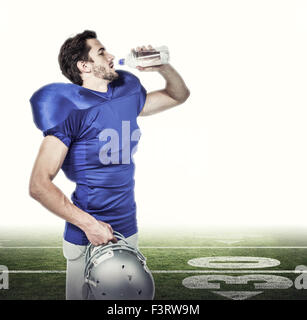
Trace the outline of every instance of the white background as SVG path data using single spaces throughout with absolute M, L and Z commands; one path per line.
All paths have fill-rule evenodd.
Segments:
M 183 77 L 191 92 L 189 100 L 182 105 L 165 112 L 138 120 L 142 135 L 136 156 L 136 196 L 139 226 L 198 226 L 222 225 L 233 226 L 248 225 L 307 226 L 307 171 L 306 130 L 307 110 L 307 6 L 306 1 L 238 0 L 142 1 L 102 1 L 3 1 L 0 8 L 1 74 L 1 197 L 0 226 L 23 225 L 27 226 L 54 225 L 62 227 L 63 221 L 49 212 L 28 195 L 29 176 L 43 136 L 33 123 L 29 99 L 33 92 L 43 85 L 53 82 L 69 82 L 60 73 L 57 60 L 59 48 L 67 38 L 86 29 L 95 30 L 100 40 L 116 58 L 120 58 L 138 45 L 168 45 L 171 53 L 171 63 Z M 134 71 L 148 92 L 164 87 L 164 81 L 160 74 Z M 69 198 L 74 186 L 61 171 L 54 181 Z

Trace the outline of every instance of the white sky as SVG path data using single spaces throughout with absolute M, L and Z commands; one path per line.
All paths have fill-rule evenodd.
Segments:
M 28 195 L 28 184 L 31 170 L 43 136 L 33 123 L 29 99 L 33 92 L 43 85 L 53 82 L 68 82 L 60 73 L 57 61 L 58 50 L 66 38 L 85 29 L 95 30 L 100 40 L 116 58 L 121 58 L 133 47 L 150 44 L 154 46 L 169 45 L 172 64 L 184 78 L 192 94 L 185 104 L 166 112 L 138 120 L 142 135 L 136 156 L 136 196 L 139 226 L 172 226 L 249 225 L 307 226 L 307 153 L 306 149 L 307 123 L 307 5 L 305 1 L 260 0 L 164 1 L 115 0 L 111 1 L 28 1 L 5 1 L 0 6 L 1 60 L 1 105 L 2 119 L 0 128 L 1 140 L 1 196 L 0 225 L 63 225 L 63 221 L 50 213 Z M 148 92 L 164 87 L 163 78 L 157 74 L 130 70 L 138 76 Z M 61 172 L 54 180 L 69 198 L 75 186 Z

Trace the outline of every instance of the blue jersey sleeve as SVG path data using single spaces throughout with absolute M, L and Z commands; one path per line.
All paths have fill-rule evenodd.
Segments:
M 73 110 L 66 119 L 57 125 L 51 128 L 44 131 L 43 132 L 43 136 L 52 135 L 56 137 L 60 140 L 69 148 L 72 142 L 78 138 L 82 124 L 82 113 L 81 111 Z
M 138 117 L 141 112 L 145 104 L 147 93 L 146 89 L 143 87 L 141 83 L 140 84 L 140 93 L 139 93 L 140 95 L 139 104 L 137 112 L 137 115 Z

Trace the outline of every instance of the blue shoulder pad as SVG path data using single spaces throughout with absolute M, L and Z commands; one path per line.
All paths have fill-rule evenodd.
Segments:
M 78 85 L 70 83 L 53 83 L 44 86 L 35 92 L 30 99 L 34 123 L 40 130 L 44 131 L 53 127 L 65 120 L 71 112 L 76 109 L 86 109 L 91 107 L 106 100 L 106 98 L 98 95 Z
M 69 84 L 61 83 L 52 83 L 44 86 L 35 92 L 30 99 L 32 110 L 33 118 L 34 122 L 39 129 L 43 131 L 53 127 L 61 122 L 65 120 L 72 110 L 77 109 L 77 107 L 71 97 L 77 93 L 74 86 L 73 87 Z
M 117 70 L 115 71 L 119 74 L 119 78 L 111 83 L 115 88 L 113 98 L 130 94 L 133 94 L 140 91 L 140 81 L 137 76 L 134 75 L 134 74 L 124 70 Z
M 34 122 L 39 129 L 43 131 L 52 128 L 65 120 L 72 111 L 76 109 L 87 109 L 98 104 L 114 98 L 115 98 L 140 91 L 140 81 L 136 76 L 129 72 L 121 70 L 116 70 L 119 75 L 118 79 L 110 83 L 110 90 L 106 93 L 101 93 L 96 91 L 90 90 L 78 85 L 70 83 L 54 83 L 43 86 L 33 94 L 30 100 Z

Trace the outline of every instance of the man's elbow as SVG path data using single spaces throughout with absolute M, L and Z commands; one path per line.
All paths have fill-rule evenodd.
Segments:
M 190 90 L 188 89 L 187 88 L 186 93 L 184 98 L 184 102 L 189 98 L 190 94 Z
M 180 99 L 177 100 L 179 104 L 182 104 L 183 103 L 189 98 L 190 94 L 190 90 L 188 89 L 185 90 L 185 91 L 180 98 Z
M 29 193 L 30 197 L 34 198 L 35 200 L 39 200 L 38 199 L 40 196 L 41 191 L 39 190 L 41 190 L 39 186 L 36 182 L 31 181 L 29 185 Z
M 45 183 L 44 183 L 39 179 L 32 178 L 30 181 L 29 186 L 29 193 L 30 197 L 31 197 L 38 201 L 40 200 L 45 191 Z

